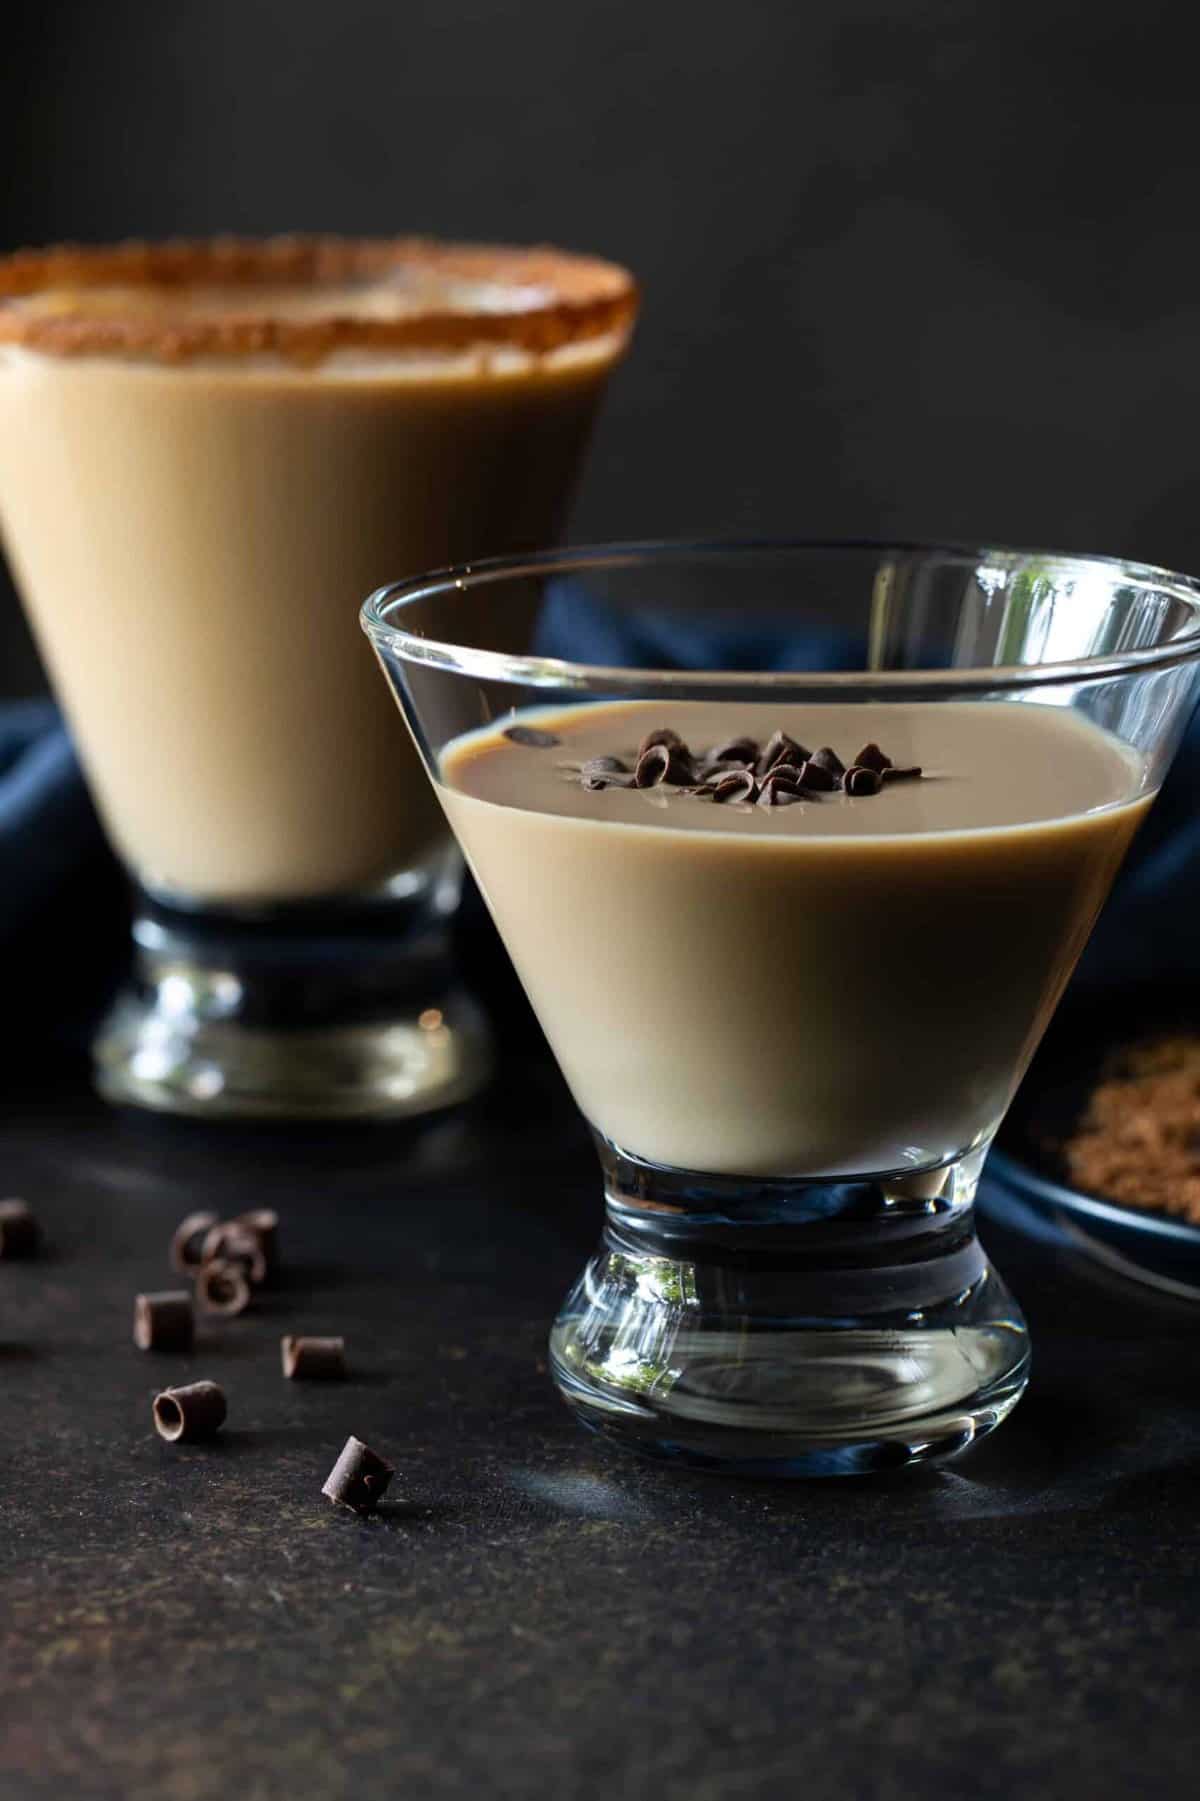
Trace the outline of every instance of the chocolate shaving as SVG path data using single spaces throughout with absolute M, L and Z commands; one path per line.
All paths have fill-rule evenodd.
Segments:
M 641 741 L 637 754 L 639 760 L 650 749 L 661 746 L 673 752 L 679 753 L 685 759 L 690 760 L 690 752 L 681 736 L 669 728 L 659 728 L 648 733 Z
M 882 788 L 883 780 L 881 773 L 873 768 L 854 765 L 847 770 L 844 777 L 843 786 L 847 795 L 856 798 L 878 794 Z
M 284 1335 L 281 1340 L 281 1363 L 284 1377 L 290 1380 L 340 1380 L 346 1377 L 345 1340 L 341 1337 L 317 1337 L 297 1335 Z
M 587 760 L 582 766 L 580 776 L 583 787 L 591 791 L 600 791 L 609 787 L 629 788 L 635 784 L 635 777 L 620 758 L 613 756 L 599 756 Z
M 218 1260 L 206 1263 L 199 1272 L 196 1282 L 196 1298 L 206 1312 L 232 1316 L 242 1313 L 250 1304 L 252 1297 L 251 1285 L 243 1264 Z
M 544 730 L 523 726 L 515 726 L 505 729 L 503 735 L 516 744 L 531 748 L 543 749 L 557 746 L 561 741 L 559 737 Z
M 633 781 L 637 788 L 644 789 L 664 784 L 681 785 L 691 782 L 692 774 L 690 756 L 677 746 L 664 743 L 653 743 L 640 750 Z
M 831 792 L 839 786 L 839 778 L 823 764 L 819 763 L 815 757 L 807 760 L 798 771 L 800 788 L 811 793 Z
M 198 1211 L 190 1214 L 181 1221 L 172 1237 L 169 1254 L 171 1266 L 181 1274 L 192 1274 L 204 1260 L 203 1249 L 207 1234 L 218 1224 L 218 1215 L 211 1211 Z
M 322 1493 L 331 1501 L 363 1514 L 371 1512 L 390 1483 L 394 1472 L 393 1468 L 356 1437 L 350 1436 L 322 1489 Z
M 712 748 L 707 752 L 703 760 L 706 766 L 721 763 L 745 766 L 752 766 L 758 763 L 759 755 L 759 745 L 754 739 L 745 736 L 731 738 Z
M 780 781 L 773 771 L 766 778 L 761 785 L 757 801 L 758 806 L 769 807 L 795 804 L 802 799 L 799 785 L 786 779 Z
M 779 728 L 761 749 L 750 736 L 731 737 L 695 758 L 679 734 L 668 728 L 659 728 L 643 737 L 633 772 L 618 755 L 594 756 L 580 765 L 567 765 L 590 792 L 612 787 L 647 789 L 669 784 L 687 796 L 724 803 L 755 802 L 769 808 L 842 788 L 852 799 L 877 794 L 885 782 L 920 778 L 920 766 L 897 767 L 876 742 L 868 741 L 848 769 L 830 745 L 811 752 Z M 512 728 L 507 735 L 558 742 L 524 728 Z
M 227 1408 L 224 1390 L 217 1384 L 210 1381 L 200 1382 L 166 1390 L 156 1396 L 153 1403 L 154 1425 L 160 1436 L 170 1442 L 197 1442 L 214 1437 L 226 1418 Z
M 752 772 L 748 770 L 730 772 L 718 778 L 711 788 L 713 802 L 722 804 L 730 802 L 753 801 L 757 793 L 757 782 Z
M 797 767 L 807 761 L 811 753 L 781 730 L 776 730 L 767 742 L 758 760 L 757 772 L 760 777 L 767 775 L 777 764 L 784 763 Z
M 136 1346 L 142 1351 L 191 1351 L 194 1338 L 194 1321 L 191 1297 L 186 1290 L 138 1294 L 135 1300 L 133 1335 Z
M 201 1268 L 216 1264 L 236 1264 L 241 1266 L 251 1287 L 258 1287 L 265 1281 L 267 1273 L 267 1261 L 260 1234 L 237 1219 L 220 1223 L 210 1229 L 203 1240 L 201 1260 Z

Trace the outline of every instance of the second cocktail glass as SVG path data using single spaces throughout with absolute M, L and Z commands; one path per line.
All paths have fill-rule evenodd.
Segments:
M 985 1154 L 1170 759 L 1198 689 L 1200 589 L 1184 578 L 1113 561 L 1006 551 L 817 544 L 622 548 L 484 565 L 380 591 L 363 619 L 462 847 L 599 1149 L 607 1194 L 604 1243 L 568 1299 L 551 1335 L 554 1378 L 579 1417 L 608 1436 L 660 1456 L 747 1473 L 842 1473 L 955 1455 L 1004 1419 L 1026 1385 L 1029 1351 L 1023 1318 L 977 1241 L 972 1204 Z
M 377 680 L 355 624 L 360 595 L 385 572 L 555 541 L 606 381 L 631 331 L 637 296 L 626 272 L 596 260 L 553 253 L 394 240 L 289 239 L 54 249 L 0 258 L 0 523 L 19 587 L 110 837 L 135 882 L 134 971 L 95 1045 L 98 1083 L 111 1099 L 189 1112 L 412 1114 L 458 1099 L 478 1084 L 488 1065 L 483 1023 L 446 964 L 444 925 L 457 900 L 459 865 L 406 735 Z

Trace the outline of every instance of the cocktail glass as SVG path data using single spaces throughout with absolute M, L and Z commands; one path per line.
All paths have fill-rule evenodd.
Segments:
M 568 1297 L 551 1333 L 553 1379 L 581 1420 L 609 1438 L 667 1459 L 751 1474 L 842 1474 L 954 1456 L 999 1424 L 1023 1393 L 1030 1363 L 1026 1323 L 977 1239 L 973 1200 L 988 1147 L 1089 933 L 1120 860 L 1165 773 L 1196 695 L 1200 665 L 1200 587 L 1186 578 L 1114 560 L 1008 550 L 802 543 L 620 547 L 482 564 L 379 590 L 364 607 L 364 626 L 600 1154 L 606 1212 L 602 1245 Z M 572 734 L 607 730 L 615 753 L 659 726 L 693 734 L 701 717 L 707 742 L 780 728 L 820 745 L 834 720 L 846 761 L 870 740 L 926 764 L 923 778 L 867 798 L 817 794 L 786 810 L 743 805 L 738 821 L 684 786 L 588 791 L 571 756 Z M 471 623 L 484 615 L 509 636 L 482 646 Z
M 133 974 L 94 1043 L 97 1083 L 112 1100 L 192 1113 L 413 1115 L 461 1099 L 483 1080 L 489 1061 L 485 1021 L 455 978 L 445 929 L 459 897 L 460 864 L 402 725 L 379 685 L 355 621 L 362 594 L 383 572 L 556 542 L 598 403 L 631 331 L 637 296 L 630 276 L 609 264 L 549 251 L 321 237 L 56 249 L 0 258 L 0 524 L 15 576 L 107 830 L 134 883 Z

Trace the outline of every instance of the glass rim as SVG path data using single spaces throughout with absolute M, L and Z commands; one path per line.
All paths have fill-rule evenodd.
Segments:
M 721 539 L 633 540 L 474 560 L 385 584 L 373 591 L 360 608 L 360 625 L 374 646 L 409 662 L 435 666 L 450 672 L 530 686 L 667 697 L 680 692 L 726 694 L 739 689 L 846 694 L 851 691 L 947 694 L 1024 688 L 1103 679 L 1200 660 L 1200 580 L 1155 565 L 1091 553 L 903 539 L 748 537 Z M 886 555 L 941 555 L 1013 573 L 1033 562 L 1067 572 L 1091 571 L 1184 601 L 1194 614 L 1189 626 L 1166 643 L 1115 653 L 1035 664 L 981 665 L 977 667 L 812 671 L 696 670 L 617 666 L 497 651 L 416 634 L 392 622 L 391 613 L 443 593 L 531 576 L 569 575 L 588 570 L 629 568 L 689 560 L 822 553 L 836 555 L 864 552 Z

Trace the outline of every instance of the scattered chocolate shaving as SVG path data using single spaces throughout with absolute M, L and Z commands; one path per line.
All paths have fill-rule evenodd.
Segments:
M 232 1223 L 254 1235 L 257 1239 L 265 1261 L 268 1280 L 277 1269 L 279 1261 L 279 1214 L 273 1209 L 264 1207 L 248 1211 L 236 1217 Z
M 41 1244 L 42 1235 L 40 1226 L 32 1210 L 24 1199 L 14 1197 L 0 1200 L 0 1259 L 25 1259 L 35 1256 Z
M 346 1377 L 345 1340 L 341 1337 L 321 1337 L 286 1335 L 281 1340 L 281 1359 L 283 1374 L 288 1380 L 337 1380 Z
M 717 779 L 711 789 L 713 801 L 720 804 L 755 800 L 757 792 L 757 783 L 754 775 L 749 769 L 723 775 Z
M 322 1488 L 322 1493 L 332 1502 L 348 1507 L 361 1514 L 371 1513 L 391 1482 L 394 1469 L 356 1437 L 350 1436 Z
M 267 1262 L 260 1236 L 235 1219 L 220 1223 L 209 1230 L 203 1242 L 201 1263 L 203 1268 L 215 1264 L 236 1264 L 242 1267 L 248 1281 L 252 1287 L 260 1286 L 266 1278 Z
M 206 1263 L 201 1269 L 196 1279 L 196 1297 L 205 1311 L 232 1317 L 244 1312 L 252 1300 L 251 1284 L 241 1263 L 217 1260 Z
M 884 785 L 897 781 L 922 778 L 922 766 L 907 766 L 899 767 L 891 765 L 881 771 Z
M 203 1261 L 203 1248 L 207 1233 L 218 1224 L 218 1214 L 210 1211 L 196 1211 L 186 1216 L 177 1227 L 171 1241 L 169 1256 L 171 1267 L 181 1274 L 192 1274 Z
M 853 766 L 874 770 L 881 774 L 892 766 L 892 761 L 873 740 L 863 747 L 853 760 Z
M 543 749 L 557 746 L 562 741 L 556 735 L 540 729 L 518 725 L 505 729 L 503 735 L 516 744 L 531 748 Z
M 838 755 L 831 747 L 826 746 L 818 749 L 808 761 L 837 778 L 843 775 L 845 767 Z
M 194 1339 L 194 1320 L 191 1296 L 186 1290 L 138 1294 L 135 1300 L 133 1335 L 136 1346 L 143 1351 L 161 1351 L 186 1352 L 192 1350 Z
M 685 750 L 663 743 L 656 743 L 647 746 L 640 751 L 634 777 L 636 787 L 643 789 L 665 784 L 680 785 L 691 782 L 692 772 L 690 758 Z
M 868 767 L 853 765 L 846 771 L 843 780 L 844 791 L 852 798 L 856 798 L 878 794 L 883 786 L 882 776 L 878 770 Z
M 227 1407 L 224 1390 L 213 1381 L 201 1381 L 193 1384 L 167 1389 L 156 1396 L 153 1403 L 153 1418 L 155 1427 L 161 1437 L 169 1442 L 196 1442 L 213 1438 L 226 1419 Z

